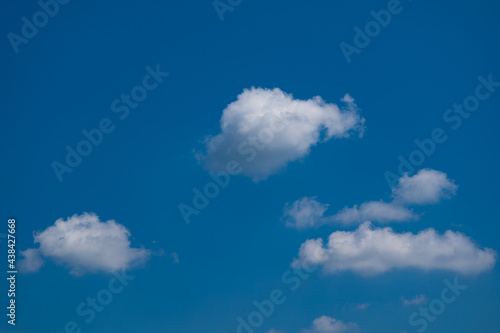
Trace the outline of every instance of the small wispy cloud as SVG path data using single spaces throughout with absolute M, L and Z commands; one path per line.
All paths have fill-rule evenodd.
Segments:
M 358 310 L 363 310 L 369 307 L 370 304 L 368 303 L 360 303 L 362 304 L 357 304 L 355 308 Z
M 269 329 L 267 333 L 285 333 L 284 331 L 273 329 Z
M 426 296 L 422 294 L 419 294 L 408 300 L 403 298 L 403 297 L 401 298 L 404 306 L 417 305 L 423 304 L 424 303 L 428 300 Z
M 44 261 L 40 254 L 38 249 L 32 249 L 28 249 L 24 251 L 20 251 L 21 259 L 19 263 L 19 271 L 22 273 L 31 273 L 38 272 L 44 263 Z
M 179 257 L 177 253 L 176 252 L 172 252 L 171 257 L 172 255 L 173 261 L 174 264 L 178 264 L 179 262 Z

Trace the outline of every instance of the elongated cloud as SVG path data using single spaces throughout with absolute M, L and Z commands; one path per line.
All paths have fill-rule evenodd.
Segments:
M 298 229 L 303 229 L 315 227 L 325 224 L 338 223 L 346 225 L 359 224 L 367 221 L 383 223 L 409 221 L 416 220 L 420 217 L 412 211 L 412 206 L 431 204 L 436 204 L 442 199 L 448 199 L 455 195 L 458 186 L 442 172 L 430 169 L 422 169 L 415 175 L 411 177 L 404 175 L 393 189 L 392 194 L 393 200 L 389 202 L 379 201 L 370 201 L 351 207 L 346 207 L 335 214 L 328 216 L 323 215 L 330 205 L 320 203 L 313 197 L 307 197 L 297 200 L 293 204 L 285 206 L 284 217 L 287 226 Z
M 359 223 L 367 221 L 374 221 L 384 223 L 395 221 L 399 222 L 412 220 L 418 218 L 410 209 L 393 203 L 388 203 L 381 201 L 370 201 L 354 207 L 350 208 L 347 207 L 338 212 L 331 220 L 340 222 L 344 224 L 348 224 Z
M 361 136 L 364 130 L 364 120 L 360 115 L 353 98 L 346 94 L 342 101 L 346 105 L 340 109 L 336 104 L 326 103 L 320 96 L 307 100 L 296 99 L 277 88 L 271 89 L 253 88 L 244 90 L 235 100 L 224 109 L 220 122 L 222 131 L 217 135 L 206 138 L 205 150 L 197 154 L 199 161 L 211 172 L 223 171 L 229 161 L 236 160 L 243 168 L 242 174 L 251 178 L 255 181 L 262 180 L 284 168 L 288 163 L 307 156 L 311 148 L 320 142 L 325 142 L 333 138 L 347 138 L 355 131 Z
M 51 226 L 43 231 L 35 233 L 34 242 L 40 245 L 38 249 L 29 249 L 24 251 L 25 263 L 28 271 L 36 271 L 36 259 L 43 257 L 70 268 L 70 273 L 74 275 L 81 275 L 86 273 L 105 272 L 112 272 L 129 268 L 147 261 L 150 255 L 150 251 L 142 248 L 132 248 L 129 240 L 130 232 L 123 226 L 111 220 L 102 223 L 95 214 L 85 213 L 81 215 L 74 215 L 67 220 L 59 219 Z
M 323 266 L 325 273 L 335 273 L 345 271 L 351 271 L 364 275 L 371 275 L 380 274 L 395 269 L 447 270 L 465 274 L 475 274 L 491 269 L 496 262 L 497 252 L 491 249 L 478 247 L 470 238 L 461 233 L 448 230 L 443 235 L 439 234 L 432 228 L 421 231 L 417 234 L 407 233 L 396 233 L 390 228 L 375 228 L 369 223 L 365 223 L 353 232 L 337 231 L 329 236 L 328 244 L 324 245 L 322 239 L 311 239 L 302 244 L 299 251 L 299 257 L 293 262 L 292 266 L 299 266 L 306 262 Z

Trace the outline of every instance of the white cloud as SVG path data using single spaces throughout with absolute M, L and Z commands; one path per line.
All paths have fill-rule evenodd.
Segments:
M 368 303 L 360 303 L 362 304 L 357 304 L 356 307 L 357 310 L 364 310 L 369 307 L 370 304 Z
M 419 219 L 419 215 L 414 213 L 408 206 L 431 204 L 436 203 L 445 198 L 449 198 L 456 193 L 457 185 L 442 172 L 430 169 L 423 169 L 410 178 L 406 175 L 402 177 L 392 191 L 393 201 L 389 202 L 381 201 L 370 201 L 351 207 L 346 207 L 333 215 L 325 216 L 324 214 L 329 205 L 320 203 L 313 198 L 303 198 L 296 201 L 291 205 L 286 205 L 284 217 L 287 226 L 299 229 L 303 229 L 315 227 L 325 224 L 338 223 L 346 225 L 357 224 L 369 221 L 382 223 L 411 221 Z
M 43 231 L 35 233 L 34 242 L 40 244 L 38 251 L 42 256 L 70 268 L 70 273 L 76 275 L 101 271 L 112 272 L 128 268 L 145 262 L 149 259 L 150 251 L 142 248 L 131 248 L 129 239 L 130 233 L 125 227 L 111 220 L 102 223 L 95 214 L 85 213 L 81 215 L 74 215 L 67 220 L 59 219 L 51 226 Z
M 343 321 L 327 316 L 322 316 L 315 319 L 312 324 L 311 328 L 304 331 L 306 333 L 337 333 L 358 332 L 358 326 L 354 323 L 349 322 L 345 324 Z
M 432 228 L 421 231 L 417 234 L 407 233 L 396 233 L 390 228 L 375 228 L 369 223 L 365 223 L 352 232 L 340 231 L 333 232 L 329 237 L 328 243 L 324 247 L 322 239 L 311 239 L 302 244 L 299 251 L 299 258 L 292 263 L 293 266 L 300 266 L 306 263 L 322 265 L 325 272 L 330 273 L 345 271 L 351 271 L 364 275 L 371 275 L 380 274 L 395 269 L 447 270 L 467 274 L 478 273 L 492 268 L 496 261 L 497 252 L 489 248 L 481 249 L 464 234 L 448 230 L 442 236 Z
M 393 196 L 395 200 L 408 204 L 418 204 L 416 205 L 433 204 L 437 203 L 444 198 L 449 198 L 455 194 L 458 187 L 453 180 L 448 179 L 446 173 L 430 169 L 422 169 L 415 175 L 411 177 L 405 174 L 399 181 L 395 188 L 393 188 Z
M 270 329 L 267 333 L 286 333 L 283 331 L 274 329 Z
M 336 319 L 328 316 L 321 316 L 313 321 L 311 328 L 302 330 L 303 333 L 349 333 L 360 332 L 357 324 L 350 322 L 345 323 L 341 320 Z M 286 333 L 282 331 L 274 329 L 270 329 L 267 333 Z
M 340 222 L 344 224 L 348 224 L 359 223 L 369 221 L 375 221 L 383 223 L 394 221 L 407 221 L 417 219 L 419 216 L 414 215 L 412 211 L 405 207 L 392 203 L 388 203 L 381 201 L 372 201 L 363 203 L 359 206 L 356 205 L 351 208 L 346 207 L 333 216 L 330 220 Z
M 427 301 L 427 297 L 425 295 L 421 294 L 420 295 L 416 295 L 416 296 L 409 300 L 402 298 L 402 301 L 404 306 L 415 305 L 419 305 L 424 303 Z
M 328 205 L 322 204 L 315 200 L 315 198 L 305 197 L 296 201 L 291 205 L 286 204 L 285 209 L 284 218 L 286 222 L 287 226 L 296 228 L 297 229 L 304 229 L 313 227 L 317 226 L 323 217 L 324 212 L 328 209 Z
M 236 100 L 227 106 L 224 110 L 220 121 L 221 133 L 207 138 L 205 151 L 196 155 L 208 171 L 215 172 L 224 170 L 229 161 L 236 160 L 243 168 L 242 174 L 251 178 L 255 181 L 262 180 L 284 168 L 288 163 L 302 158 L 308 155 L 312 146 L 320 142 L 324 142 L 334 138 L 345 138 L 350 136 L 352 132 L 358 132 L 361 137 L 364 130 L 364 120 L 360 115 L 353 99 L 348 94 L 341 100 L 347 105 L 340 109 L 336 104 L 326 103 L 318 96 L 308 100 L 294 99 L 292 95 L 285 93 L 278 88 L 267 89 L 253 88 L 243 90 Z
M 24 258 L 19 261 L 19 268 L 20 272 L 25 273 L 31 273 L 38 272 L 44 263 L 44 261 L 39 252 L 38 249 L 28 249 L 24 251 L 20 251 L 20 255 Z

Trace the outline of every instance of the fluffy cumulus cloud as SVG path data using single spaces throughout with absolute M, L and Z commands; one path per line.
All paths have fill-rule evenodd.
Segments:
M 322 204 L 315 200 L 315 198 L 305 197 L 301 199 L 296 201 L 291 205 L 286 204 L 284 216 L 287 226 L 296 228 L 297 229 L 304 229 L 314 227 L 323 217 L 324 213 L 327 209 L 329 205 Z
M 306 262 L 323 266 L 325 272 L 330 273 L 345 271 L 351 271 L 364 275 L 377 275 L 395 269 L 447 270 L 465 274 L 475 274 L 492 268 L 496 261 L 497 254 L 494 250 L 487 248 L 483 249 L 479 247 L 469 238 L 461 233 L 448 230 L 443 234 L 439 234 L 432 228 L 421 231 L 417 234 L 409 233 L 396 233 L 390 228 L 375 228 L 369 223 L 364 223 L 354 231 L 336 231 L 329 236 L 328 244 L 324 245 L 322 239 L 311 239 L 302 244 L 299 253 L 299 258 L 293 262 L 292 266 L 301 266 Z
M 94 214 L 85 213 L 81 215 L 74 215 L 66 220 L 58 219 L 54 224 L 43 231 L 35 233 L 34 238 L 35 244 L 39 244 L 39 248 L 25 250 L 25 264 L 29 267 L 35 268 L 32 257 L 36 250 L 36 255 L 46 258 L 69 268 L 71 274 L 79 275 L 101 271 L 106 272 L 112 272 L 128 268 L 145 262 L 149 259 L 150 251 L 142 248 L 132 248 L 129 240 L 130 232 L 123 226 L 112 220 L 103 222 Z
M 221 131 L 218 135 L 208 137 L 205 142 L 206 146 L 203 152 L 198 153 L 197 157 L 207 170 L 212 172 L 225 171 L 228 161 L 237 161 L 242 168 L 241 174 L 252 178 L 257 181 L 276 173 L 290 162 L 303 158 L 309 154 L 311 147 L 334 138 L 347 138 L 354 132 L 362 135 L 364 128 L 364 119 L 360 115 L 353 98 L 348 95 L 341 99 L 345 106 L 340 107 L 335 104 L 327 103 L 319 96 L 306 100 L 297 99 L 277 88 L 272 89 L 253 88 L 244 90 L 235 100 L 224 109 L 220 122 Z
M 313 321 L 311 329 L 304 330 L 304 333 L 339 333 L 358 332 L 358 326 L 354 323 L 349 322 L 345 324 L 343 321 L 327 316 L 322 316 L 317 318 Z
M 458 187 L 453 180 L 449 179 L 446 173 L 430 169 L 423 169 L 413 176 L 404 175 L 393 189 L 392 194 L 393 200 L 389 202 L 381 201 L 370 201 L 351 207 L 346 207 L 333 215 L 324 215 L 329 205 L 320 203 L 313 198 L 302 198 L 290 205 L 285 206 L 284 218 L 287 226 L 299 229 L 317 227 L 324 224 L 337 223 L 346 225 L 359 224 L 368 221 L 381 223 L 410 221 L 419 219 L 419 215 L 413 212 L 412 206 L 431 204 L 436 204 L 442 199 L 450 198 L 455 194 Z
M 432 204 L 438 203 L 442 198 L 450 198 L 456 193 L 458 186 L 453 181 L 449 179 L 445 173 L 436 170 L 428 169 L 424 169 L 419 171 L 416 175 L 409 177 L 407 174 L 400 178 L 398 183 L 394 189 L 393 187 L 393 196 L 395 201 L 404 203 L 405 204 L 415 204 L 417 205 Z

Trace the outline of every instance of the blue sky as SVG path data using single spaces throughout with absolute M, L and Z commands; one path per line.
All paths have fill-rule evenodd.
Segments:
M 496 260 L 499 243 L 498 189 L 500 185 L 497 125 L 500 120 L 500 86 L 485 81 L 500 82 L 499 5 L 496 1 L 465 2 L 385 1 L 222 1 L 222 21 L 212 1 L 184 2 L 67 2 L 23 43 L 12 42 L 12 32 L 22 38 L 23 16 L 31 22 L 41 7 L 37 2 L 3 4 L 1 19 L 3 66 L 1 85 L 1 218 L 16 217 L 18 264 L 24 257 L 18 252 L 32 248 L 30 260 L 25 256 L 26 271 L 18 276 L 16 328 L 2 321 L 0 332 L 64 332 L 69 322 L 75 322 L 74 332 L 145 331 L 237 333 L 239 316 L 245 319 L 257 309 L 253 303 L 269 300 L 272 290 L 281 290 L 285 298 L 254 332 L 416 332 L 425 324 L 409 325 L 409 315 L 430 304 L 456 279 L 467 288 L 424 328 L 428 332 L 496 332 L 500 324 L 500 273 Z M 186 222 L 178 205 L 193 205 L 193 188 L 201 189 L 232 160 L 240 161 L 241 173 L 229 177 L 229 184 Z M 89 323 L 76 310 L 81 303 L 104 293 L 124 268 L 131 279 Z M 247 165 L 237 145 L 270 126 L 274 115 L 288 123 Z M 356 46 L 354 27 L 365 28 L 381 10 L 393 10 L 391 21 L 370 37 L 370 42 L 346 59 L 340 43 Z M 326 251 L 313 272 L 299 278 L 293 266 L 309 257 L 298 249 L 320 238 Z M 67 146 L 76 150 L 88 132 L 98 128 L 103 138 L 96 134 L 92 151 L 73 167 L 66 165 Z M 331 234 L 357 237 L 381 237 L 379 241 L 363 243 L 348 240 L 335 252 L 326 245 Z M 429 155 L 418 154 L 416 142 L 435 137 L 444 138 Z M 465 101 L 479 100 L 476 110 L 464 118 L 452 109 Z M 398 172 L 400 158 L 407 160 L 425 156 L 406 176 Z M 336 215 L 347 207 L 358 216 L 347 221 Z M 362 211 L 368 202 L 383 202 L 383 210 Z M 54 161 L 73 170 L 57 176 Z M 131 94 L 142 97 L 138 103 L 121 100 Z M 423 230 L 434 228 L 435 236 L 421 239 Z M 411 248 L 407 252 L 390 246 L 401 242 Z M 339 256 L 350 249 L 359 254 L 347 254 L 345 263 Z M 387 183 L 388 172 L 397 178 L 394 184 Z M 283 275 L 296 278 L 294 283 L 283 281 Z M 395 206 L 402 215 L 391 215 Z M 299 280 L 300 288 L 290 290 Z

